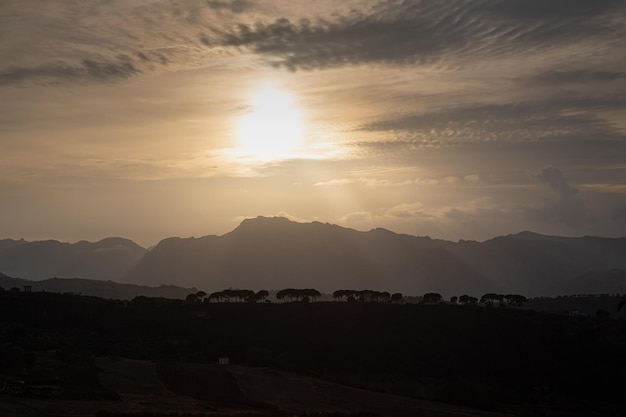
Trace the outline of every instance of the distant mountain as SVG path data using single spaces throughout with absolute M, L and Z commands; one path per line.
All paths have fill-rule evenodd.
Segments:
M 183 299 L 189 294 L 198 290 L 195 288 L 184 288 L 171 285 L 165 285 L 157 287 L 152 287 L 127 284 L 123 284 L 111 281 L 103 281 L 83 279 L 73 279 L 55 278 L 37 281 L 9 277 L 0 272 L 0 286 L 6 290 L 17 288 L 23 291 L 25 286 L 30 286 L 32 291 L 41 291 L 61 293 L 72 293 L 111 299 L 129 300 L 137 296 L 158 297 L 177 299 Z
M 235 288 L 270 289 L 293 287 L 312 287 L 328 292 L 341 288 L 375 289 L 415 294 L 436 291 L 448 296 L 466 293 L 478 295 L 486 292 L 521 293 L 528 295 L 555 295 L 572 293 L 572 280 L 582 275 L 609 269 L 626 269 L 626 238 L 612 239 L 590 237 L 570 238 L 547 236 L 527 232 L 496 238 L 482 243 L 469 241 L 453 242 L 399 234 L 382 229 L 361 232 L 329 224 L 293 222 L 283 218 L 259 218 L 244 220 L 234 231 L 221 236 L 207 236 L 199 238 L 169 238 L 162 241 L 136 264 L 127 275 L 126 282 L 154 285 L 170 283 L 207 289 Z M 624 287 L 624 276 L 612 280 L 616 289 Z M 602 280 L 602 292 L 606 292 L 606 280 Z M 590 277 L 590 288 L 594 289 L 594 279 Z
M 569 281 L 568 286 L 572 289 L 571 293 L 580 294 L 600 293 L 603 294 L 626 294 L 626 270 L 613 269 L 609 270 L 603 270 L 588 272 Z
M 22 245 L 28 243 L 28 242 L 23 239 L 18 240 L 8 239 L 1 239 L 0 242 L 0 251 L 14 247 Z
M 0 270 L 9 275 L 38 280 L 54 277 L 82 278 L 106 280 L 123 278 L 135 263 L 142 258 L 146 250 L 130 240 L 121 238 L 107 238 L 95 243 L 81 241 L 73 244 L 59 242 L 54 240 L 30 242 L 6 239 L 0 241 Z

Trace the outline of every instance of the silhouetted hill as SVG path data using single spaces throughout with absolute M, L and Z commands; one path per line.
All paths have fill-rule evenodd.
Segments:
M 498 291 L 514 291 L 531 295 L 577 294 L 580 290 L 572 286 L 573 279 L 583 274 L 610 269 L 623 269 L 626 265 L 626 238 L 611 239 L 584 236 L 579 238 L 547 236 L 529 232 L 523 232 L 518 234 L 495 238 L 482 243 L 465 242 L 449 245 L 451 251 L 475 270 L 481 271 L 492 282 L 498 284 Z M 626 282 L 622 282 L 610 288 L 592 279 L 587 281 L 587 292 L 619 292 Z
M 23 239 L 18 240 L 8 239 L 1 239 L 0 242 L 0 251 L 14 247 L 22 245 L 28 243 Z
M 53 240 L 32 242 L 8 240 L 0 241 L 0 270 L 9 275 L 37 280 L 49 278 L 54 276 L 65 277 L 76 277 L 92 279 L 118 279 L 124 276 L 132 266 L 142 257 L 146 250 L 130 240 L 119 238 L 107 238 L 95 243 L 81 241 L 73 244 L 60 242 Z
M 458 243 L 400 234 L 381 229 L 361 232 L 330 224 L 293 222 L 283 218 L 258 218 L 245 220 L 235 230 L 222 236 L 209 236 L 198 238 L 170 238 L 162 241 L 139 261 L 127 276 L 127 282 L 154 285 L 170 283 L 207 289 L 234 287 L 261 289 L 293 287 L 312 287 L 328 292 L 341 288 L 367 288 L 416 294 L 434 291 L 449 295 L 516 292 L 531 295 L 553 295 L 570 293 L 570 281 L 583 274 L 606 269 L 626 269 L 626 238 L 610 239 L 590 237 L 574 238 L 553 237 L 527 232 L 497 238 L 484 242 L 462 241 Z M 618 282 L 618 288 L 623 288 L 623 280 Z
M 626 270 L 613 269 L 609 270 L 592 271 L 579 276 L 569 281 L 569 286 L 572 290 L 573 293 L 582 294 L 597 293 L 616 294 L 626 294 Z
M 623 416 L 626 403 L 622 381 L 626 362 L 624 351 L 626 331 L 623 320 L 537 313 L 533 311 L 469 306 L 368 303 L 208 303 L 138 297 L 129 303 L 106 302 L 99 298 L 45 293 L 22 293 L 0 292 L 0 376 L 25 378 L 41 375 L 43 366 L 59 376 L 58 384 L 69 388 L 63 395 L 69 394 L 73 382 L 95 388 L 108 364 L 117 363 L 115 374 L 128 375 L 142 387 L 142 391 L 127 391 L 129 378 L 114 386 L 127 388 L 119 393 L 141 393 L 147 396 L 130 395 L 134 407 L 123 416 L 137 415 L 138 398 L 158 407 L 151 394 L 161 393 L 162 385 L 154 383 L 154 367 L 144 373 L 125 358 L 157 361 L 156 375 L 169 386 L 174 385 L 188 395 L 200 395 L 200 389 L 185 391 L 194 385 L 212 391 L 211 384 L 224 383 L 215 373 L 208 373 L 210 379 L 199 379 L 197 370 L 207 376 L 207 365 L 226 355 L 234 365 L 253 366 L 267 376 L 286 370 L 305 376 L 318 376 L 361 388 L 503 412 L 508 416 L 593 417 Z M 255 384 L 288 398 L 295 378 L 260 380 Z M 462 412 L 438 413 L 430 407 L 423 412 L 385 413 L 380 416 L 467 416 L 476 414 Z M 51 415 L 95 415 L 82 413 L 82 403 L 67 401 L 71 411 Z M 308 383 L 316 392 L 324 392 L 324 384 Z M 221 408 L 206 415 L 234 415 Z M 38 398 L 17 397 L 29 406 Z M 47 411 L 55 405 L 52 399 L 45 398 Z M 5 392 L 0 403 L 12 398 Z M 203 405 L 212 403 L 196 396 Z M 94 363 L 88 359 L 92 355 L 99 357 Z
M 195 288 L 184 288 L 171 285 L 164 285 L 157 287 L 153 287 L 119 283 L 111 281 L 104 281 L 70 278 L 54 278 L 38 281 L 10 277 L 0 272 L 0 286 L 6 290 L 16 287 L 23 291 L 24 286 L 31 286 L 33 292 L 72 293 L 111 299 L 130 300 L 137 296 L 156 297 L 175 299 L 183 299 L 189 294 L 198 290 Z

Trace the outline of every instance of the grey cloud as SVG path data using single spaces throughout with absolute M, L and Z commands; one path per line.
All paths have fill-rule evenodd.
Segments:
M 586 213 L 584 201 L 576 196 L 579 190 L 570 185 L 568 181 L 559 169 L 551 166 L 547 166 L 535 175 L 535 179 L 541 183 L 547 185 L 556 195 L 556 199 L 546 199 L 540 207 L 525 208 L 526 216 L 531 220 L 543 222 L 564 223 L 571 227 L 576 227 L 592 221 L 591 217 Z
M 626 81 L 626 72 L 606 71 L 574 70 L 568 71 L 561 71 L 551 70 L 536 75 L 527 80 L 531 84 L 552 85 L 556 84 L 581 83 L 608 82 L 622 80 Z
M 251 9 L 253 5 L 251 1 L 245 0 L 206 0 L 207 6 L 214 9 L 222 10 L 226 10 L 235 13 L 242 13 Z
M 209 52 L 200 47 L 201 43 L 196 38 L 198 33 L 208 27 L 222 26 L 235 19 L 235 15 L 252 9 L 254 5 L 250 0 L 161 0 L 137 1 L 115 0 L 85 2 L 72 0 L 61 0 L 42 3 L 30 0 L 9 2 L 0 14 L 0 36 L 3 40 L 0 50 L 0 85 L 15 83 L 34 83 L 43 84 L 77 80 L 95 82 L 119 80 L 156 70 L 165 65 L 177 68 L 193 67 L 202 62 Z
M 623 6 L 623 0 L 597 0 L 593 1 L 585 0 L 505 0 L 493 2 L 489 7 L 494 13 L 504 15 L 516 19 L 525 19 L 538 20 L 553 19 L 558 20 L 571 17 L 582 18 L 601 14 L 618 9 Z
M 559 169 L 551 166 L 547 166 L 534 176 L 538 181 L 547 185 L 561 197 L 563 198 L 577 194 L 578 190 L 570 185 Z
M 593 0 L 557 1 L 493 0 L 479 1 L 471 0 L 449 0 L 440 2 L 412 1 L 387 1 L 370 14 L 355 13 L 330 20 L 304 21 L 295 22 L 282 18 L 271 23 L 241 24 L 234 31 L 218 34 L 225 46 L 247 47 L 274 60 L 274 65 L 295 69 L 311 69 L 372 62 L 441 64 L 453 67 L 458 64 L 446 60 L 455 55 L 464 55 L 469 59 L 516 54 L 586 40 L 590 37 L 613 36 L 616 29 L 606 17 L 608 13 L 616 11 L 623 3 L 618 0 Z
M 462 142 L 507 141 L 514 142 L 543 140 L 564 141 L 588 141 L 590 137 L 596 140 L 624 140 L 624 135 L 613 127 L 603 119 L 584 110 L 595 110 L 599 108 L 622 108 L 626 102 L 622 97 L 608 98 L 603 99 L 581 98 L 568 98 L 547 99 L 543 101 L 513 104 L 482 104 L 453 108 L 449 108 L 427 113 L 402 115 L 364 124 L 358 129 L 368 131 L 402 132 L 417 139 L 445 141 L 447 143 Z M 565 110 L 583 110 L 573 113 Z
M 54 81 L 65 80 L 79 81 L 84 80 L 111 81 L 116 81 L 128 78 L 137 75 L 141 72 L 130 58 L 126 56 L 121 56 L 113 61 L 84 59 L 78 64 L 52 64 L 33 67 L 15 67 L 9 68 L 0 73 L 0 85 L 4 85 L 35 80 L 50 80 Z

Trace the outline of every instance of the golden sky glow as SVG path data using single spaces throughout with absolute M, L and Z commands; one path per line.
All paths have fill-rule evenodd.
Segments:
M 363 229 L 386 227 L 398 232 L 452 239 L 482 239 L 527 229 L 556 235 L 626 235 L 626 140 L 625 5 L 613 0 L 556 0 L 548 7 L 537 1 L 499 1 L 385 2 L 353 1 L 341 2 L 146 0 L 112 0 L 105 2 L 6 0 L 0 10 L 0 128 L 0 237 L 75 240 L 121 235 L 148 246 L 165 237 L 216 234 L 231 230 L 242 218 L 278 214 L 302 221 L 318 220 Z

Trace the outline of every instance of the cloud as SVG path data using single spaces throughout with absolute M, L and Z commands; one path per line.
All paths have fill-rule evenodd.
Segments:
M 578 189 L 571 186 L 560 170 L 551 166 L 547 166 L 534 176 L 538 181 L 547 185 L 562 198 L 570 197 L 578 193 Z
M 545 199 L 542 205 L 537 207 L 527 207 L 525 210 L 527 217 L 532 220 L 541 222 L 564 223 L 571 227 L 577 227 L 593 220 L 586 213 L 584 201 L 576 196 L 579 192 L 578 189 L 570 185 L 568 181 L 560 170 L 551 166 L 546 166 L 534 176 L 539 183 L 547 185 L 556 195 L 556 198 L 549 199 Z
M 248 0 L 206 0 L 206 3 L 209 8 L 220 10 L 226 10 L 235 13 L 242 13 L 249 10 L 253 8 L 253 3 Z
M 85 3 L 72 0 L 60 0 L 43 3 L 31 0 L 3 3 L 3 12 L 0 18 L 0 36 L 4 41 L 0 48 L 0 85 L 74 81 L 95 82 L 112 82 L 155 71 L 193 68 L 205 64 L 207 56 L 219 55 L 219 51 L 208 50 L 198 39 L 198 33 L 235 21 L 239 15 L 252 10 L 255 6 L 250 0 L 171 0 L 166 1 L 156 0 L 133 2 L 122 0 L 95 1 Z
M 528 79 L 529 84 L 537 84 L 551 86 L 565 84 L 583 84 L 609 82 L 626 80 L 626 72 L 610 71 L 604 71 L 580 69 L 576 70 L 565 71 L 561 70 L 549 70 L 536 74 Z
M 435 218 L 436 216 L 432 213 L 427 212 L 420 201 L 415 203 L 404 203 L 393 207 L 387 210 L 384 215 L 386 217 L 407 219 L 412 218 Z
M 341 186 L 354 183 L 354 180 L 346 178 L 341 178 L 339 179 L 332 179 L 328 181 L 317 182 L 313 185 L 315 186 Z
M 103 60 L 99 61 L 88 59 L 84 59 L 79 65 L 61 64 L 32 67 L 13 67 L 1 72 L 0 73 L 0 85 L 13 84 L 33 79 L 46 81 L 53 80 L 80 80 L 105 81 L 118 81 L 141 73 L 131 58 L 127 56 L 121 56 L 116 59 L 111 61 Z
M 346 215 L 340 218 L 339 221 L 341 223 L 351 223 L 372 222 L 376 217 L 374 214 L 365 210 L 360 210 L 362 211 L 353 212 Z
M 269 58 L 274 65 L 293 69 L 312 69 L 368 63 L 421 64 L 443 65 L 450 68 L 462 65 L 465 60 L 478 60 L 494 56 L 512 56 L 565 45 L 577 46 L 592 39 L 619 39 L 615 33 L 618 26 L 605 17 L 611 13 L 623 13 L 622 2 L 617 0 L 538 1 L 510 0 L 506 1 L 444 0 L 440 2 L 408 1 L 393 0 L 380 3 L 370 12 L 356 12 L 330 19 L 292 21 L 286 18 L 279 18 L 270 23 L 240 24 L 233 30 L 216 33 L 224 46 L 245 47 Z
M 498 104 L 484 104 L 480 103 L 458 107 L 446 108 L 432 112 L 418 113 L 393 116 L 388 116 L 384 119 L 364 124 L 359 129 L 366 131 L 390 131 L 421 132 L 428 134 L 436 132 L 436 136 L 463 138 L 467 140 L 522 140 L 575 135 L 580 133 L 615 138 L 621 137 L 620 133 L 616 131 L 604 120 L 592 114 L 578 112 L 573 114 L 565 110 L 592 110 L 602 106 L 606 108 L 626 108 L 626 98 L 618 96 L 613 99 L 609 97 L 603 99 L 581 98 L 557 99 L 547 98 L 531 102 Z

